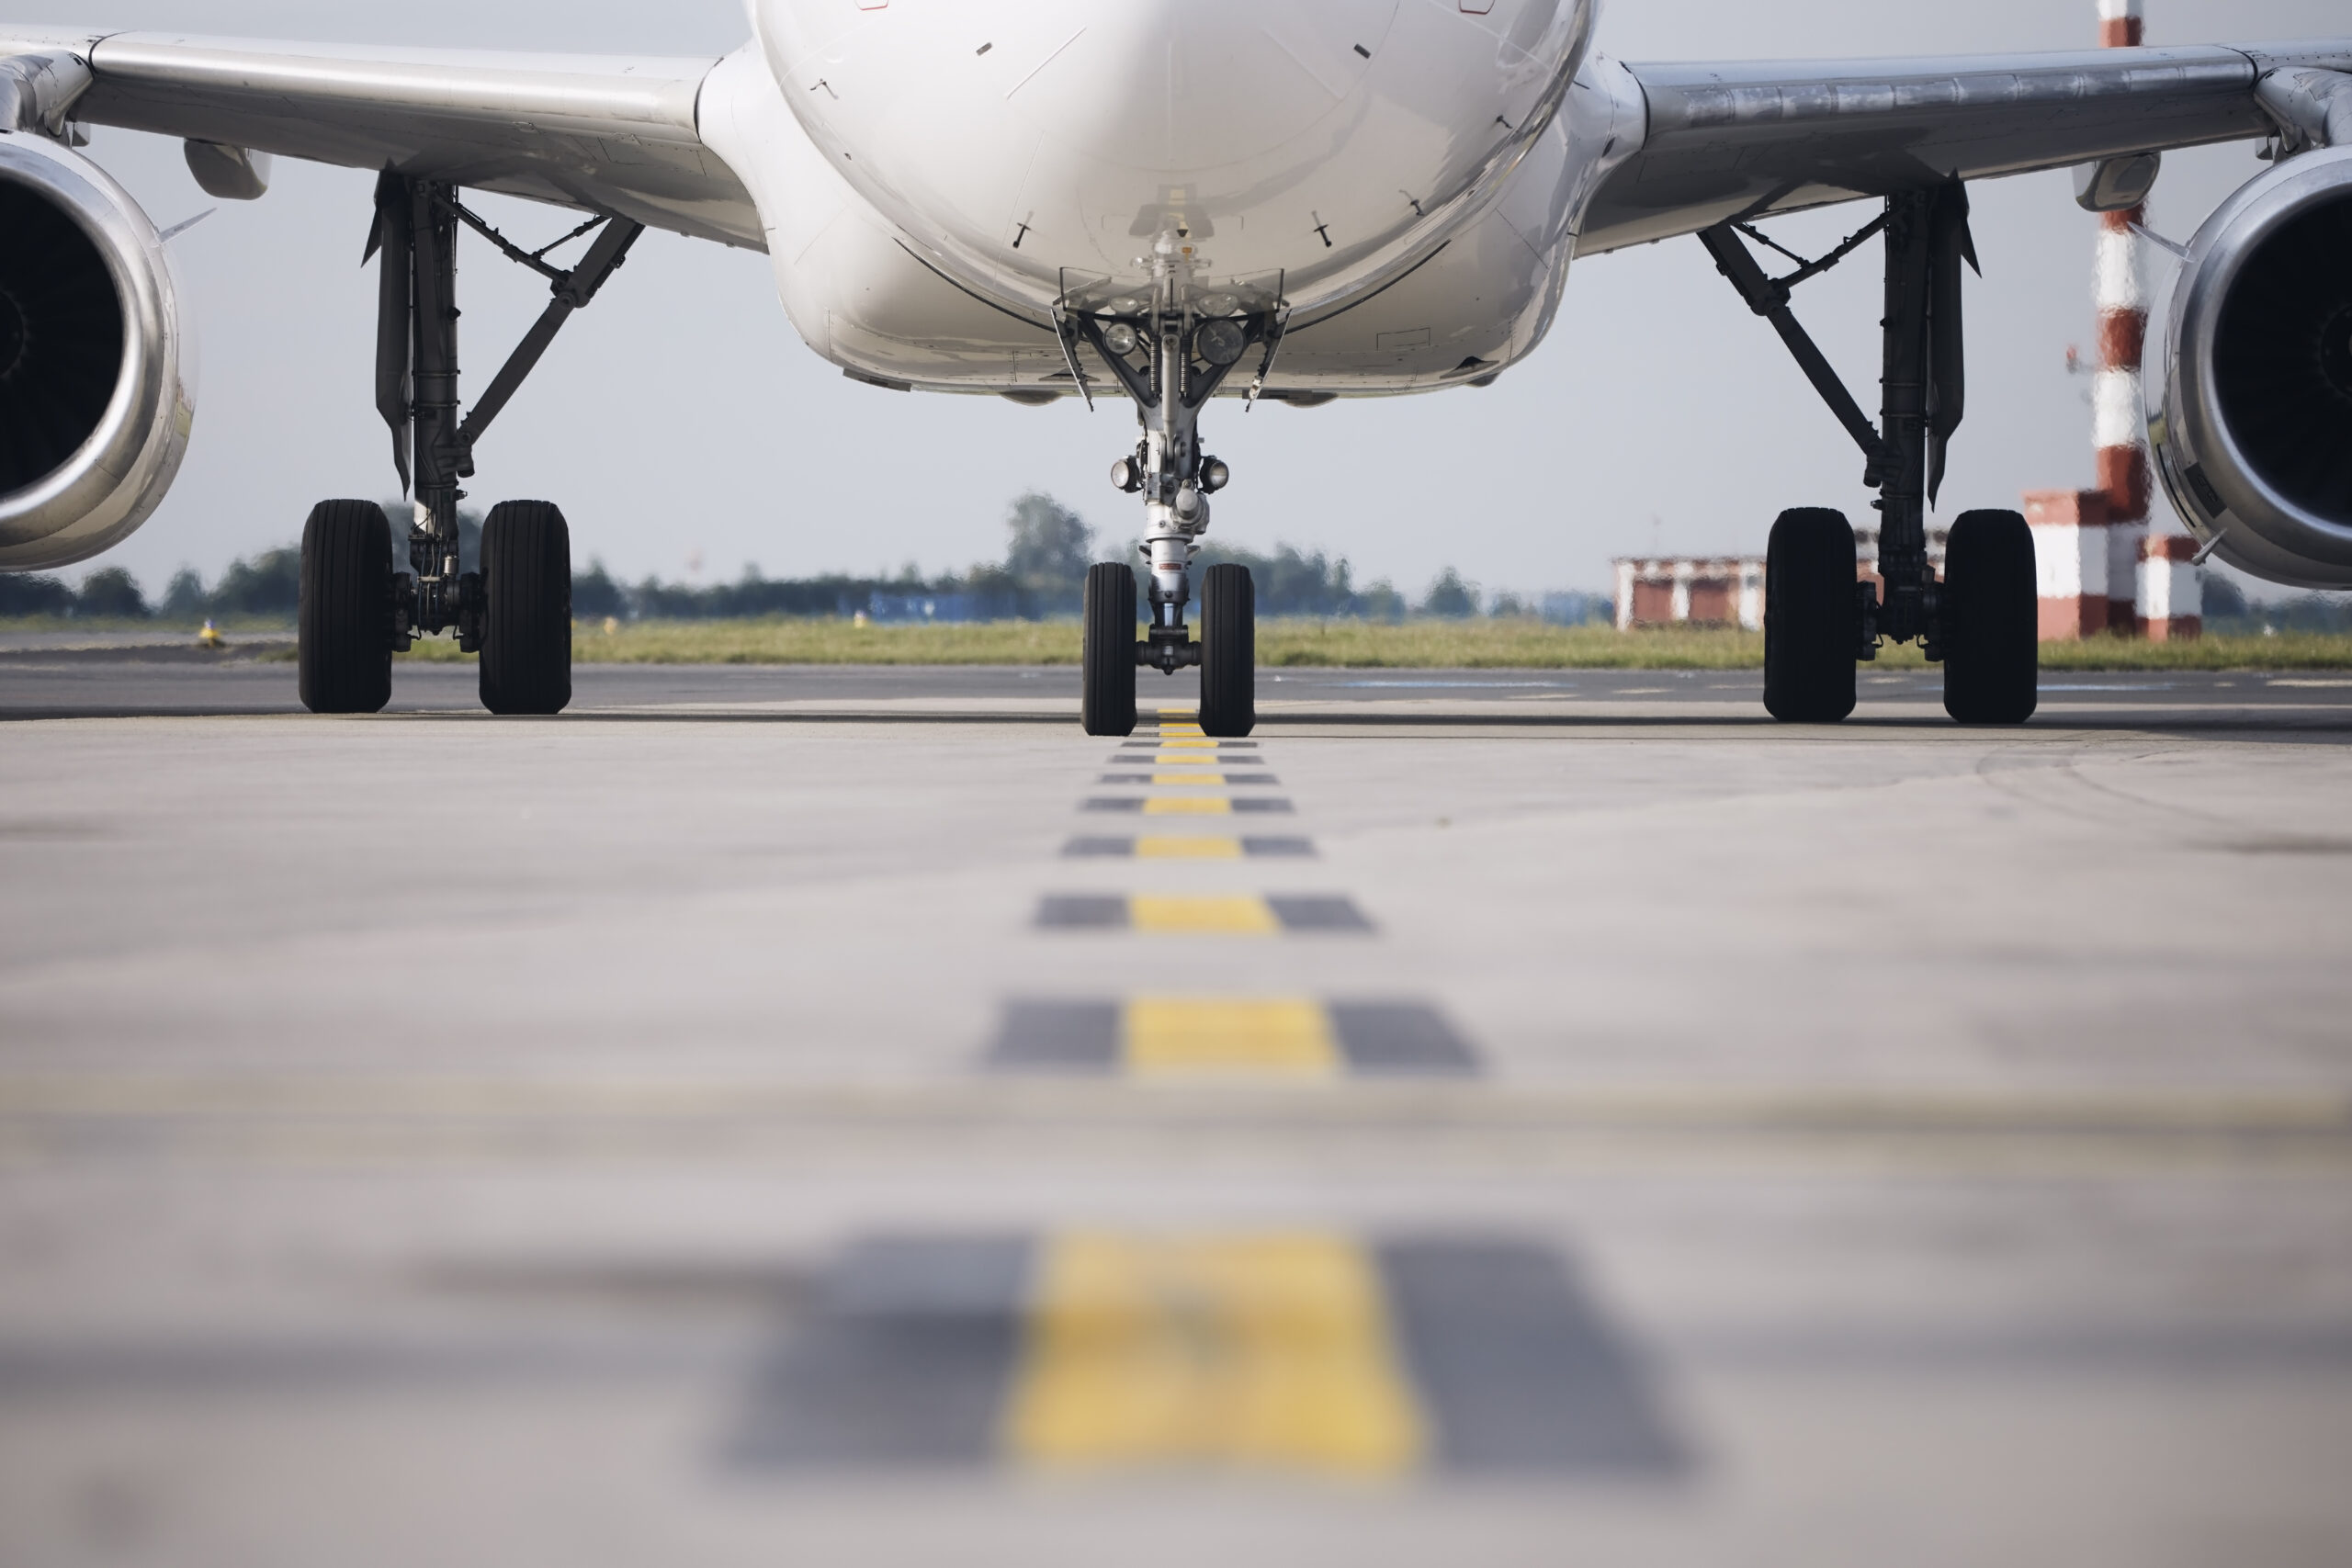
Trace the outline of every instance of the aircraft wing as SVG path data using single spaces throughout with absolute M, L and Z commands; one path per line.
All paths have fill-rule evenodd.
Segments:
M 764 243 L 752 200 L 729 168 L 700 141 L 695 112 L 699 86 L 717 59 L 605 57 L 322 45 L 128 32 L 0 28 L 0 54 L 67 51 L 89 64 L 94 81 L 70 110 L 74 119 L 377 171 L 389 164 L 403 173 L 621 217 L 695 236 L 758 249 Z
M 1948 182 L 2029 172 L 2139 152 L 2256 137 L 2275 129 L 2256 100 L 2255 85 L 2267 72 L 2289 65 L 2352 71 L 2352 39 L 2267 46 L 2107 49 L 2083 51 L 1930 59 L 1624 65 L 1646 100 L 1647 130 L 1642 150 L 1618 166 L 1596 193 L 1579 234 L 1579 255 L 1703 230 L 1727 219 L 1744 220 Z

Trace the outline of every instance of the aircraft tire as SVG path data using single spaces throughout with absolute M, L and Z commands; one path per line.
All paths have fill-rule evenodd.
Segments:
M 1211 566 L 1204 575 L 1201 600 L 1201 685 L 1200 723 L 1205 735 L 1234 739 L 1250 735 L 1255 725 L 1254 693 L 1255 663 L 1254 583 L 1246 567 L 1226 563 Z
M 1964 512 L 1955 522 L 1949 536 L 1941 605 L 1946 711 L 1964 724 L 2016 725 L 2029 719 L 2038 704 L 2038 592 L 2032 532 L 2020 513 L 2005 509 Z
M 1136 587 L 1133 570 L 1122 563 L 1099 563 L 1088 569 L 1082 602 L 1081 716 L 1083 730 L 1091 736 L 1130 736 L 1136 724 Z
M 481 541 L 482 622 L 479 668 L 479 696 L 489 711 L 503 715 L 554 715 L 568 705 L 571 694 L 571 579 L 568 525 L 558 506 L 544 501 L 499 502 L 485 519 Z
M 1770 716 L 1783 722 L 1832 723 L 1849 716 L 1856 703 L 1855 662 L 1861 637 L 1860 607 L 1857 594 L 1855 537 L 1843 513 L 1832 509 L 1803 508 L 1783 511 L 1770 531 L 1766 570 L 1764 702 Z
M 298 636 L 298 689 L 303 705 L 313 713 L 369 713 L 380 710 L 390 700 L 392 650 L 392 580 L 389 523 L 381 506 L 368 501 L 332 500 L 317 503 L 307 518 L 301 542 Z

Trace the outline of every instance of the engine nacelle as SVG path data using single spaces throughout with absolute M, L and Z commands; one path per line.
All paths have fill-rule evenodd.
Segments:
M 2320 588 L 2352 587 L 2352 145 L 2297 155 L 2248 183 L 2215 210 L 2192 241 L 2176 288 L 2163 346 L 2164 392 L 2148 423 L 2155 467 L 2183 521 L 2227 563 L 2274 581 Z
M 40 570 L 67 565 L 104 551 L 140 526 L 164 495 L 182 461 L 193 419 L 193 364 L 170 263 L 154 227 L 123 188 L 96 165 L 35 131 L 0 132 L 0 570 Z

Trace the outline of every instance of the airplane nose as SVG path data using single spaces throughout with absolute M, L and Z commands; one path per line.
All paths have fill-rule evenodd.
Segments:
M 789 101 L 839 170 L 896 224 L 1026 292 L 1068 291 L 1072 276 L 1130 276 L 1163 240 L 1218 277 L 1283 277 L 1310 290 L 1351 268 L 1385 265 L 1472 209 L 1563 89 L 1589 28 L 1592 0 L 760 0 L 767 49 Z
M 1398 0 L 1325 0 L 1314 6 L 1275 6 L 1261 0 L 1136 0 L 1117 6 L 1046 4 L 1023 6 L 1019 37 L 997 47 L 1024 49 L 1035 64 L 1008 61 L 1021 73 L 1004 98 L 1008 107 L 1044 135 L 1113 164 L 1170 175 L 1190 175 L 1262 157 L 1301 138 L 1340 107 L 1360 85 L 1388 35 Z

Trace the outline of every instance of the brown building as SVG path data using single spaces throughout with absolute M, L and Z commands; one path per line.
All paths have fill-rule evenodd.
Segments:
M 1683 623 L 1733 626 L 1758 630 L 1762 625 L 1764 561 L 1757 557 L 1711 558 L 1623 558 L 1616 559 L 1615 621 L 1620 631 L 1641 626 Z
M 1761 629 L 1765 600 L 1765 563 L 1762 557 L 1618 558 L 1614 562 L 1616 625 L 1621 631 L 1642 626 L 1689 624 L 1736 626 L 1751 630 Z M 1875 529 L 1856 529 L 1857 580 L 1877 583 L 1878 535 Z M 1929 530 L 1928 558 L 1939 575 L 1949 533 L 1945 529 Z

